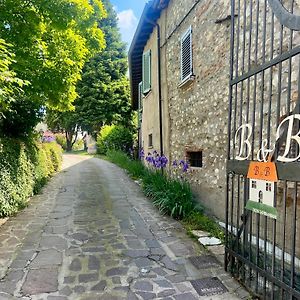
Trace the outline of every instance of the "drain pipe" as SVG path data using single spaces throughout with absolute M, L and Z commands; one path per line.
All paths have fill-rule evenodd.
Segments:
M 159 105 L 159 121 L 160 141 L 160 153 L 161 157 L 164 153 L 163 138 L 163 133 L 162 114 L 162 94 L 161 75 L 161 47 L 160 42 L 161 44 L 160 29 L 160 25 L 146 18 L 146 21 L 151 24 L 155 26 L 157 29 L 157 41 L 158 61 L 158 85 Z

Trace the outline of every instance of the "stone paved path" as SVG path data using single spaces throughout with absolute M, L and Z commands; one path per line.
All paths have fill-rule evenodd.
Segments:
M 241 299 L 241 295 L 248 296 L 224 271 L 222 267 L 217 265 L 208 269 L 197 270 L 187 258 L 192 256 L 205 255 L 204 250 L 187 236 L 179 223 L 167 217 L 162 217 L 140 191 L 140 187 L 126 176 L 125 172 L 110 163 L 97 159 L 80 156 L 65 155 L 64 170 L 49 183 L 41 195 L 33 197 L 29 207 L 16 216 L 9 219 L 0 229 L 0 299 L 45 299 L 49 300 L 70 299 L 173 299 L 178 300 L 209 299 Z M 201 297 L 197 294 L 190 281 L 194 279 L 217 276 L 223 281 L 229 292 L 217 296 Z

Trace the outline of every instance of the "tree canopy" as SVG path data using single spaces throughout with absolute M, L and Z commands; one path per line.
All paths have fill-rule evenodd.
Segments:
M 131 119 L 131 108 L 129 102 L 129 89 L 128 80 L 126 73 L 128 68 L 127 63 L 126 45 L 122 42 L 118 27 L 116 13 L 109 0 L 102 0 L 109 16 L 98 23 L 105 34 L 106 42 L 106 47 L 104 51 L 95 55 L 85 65 L 83 71 L 82 79 L 78 84 L 78 92 L 79 96 L 75 103 L 78 119 L 82 128 L 88 131 L 97 133 L 104 124 L 121 123 L 127 125 Z
M 75 112 L 66 112 L 48 111 L 47 122 L 52 129 L 65 131 L 69 139 L 72 139 L 77 130 L 81 129 L 89 132 L 96 136 L 102 126 L 105 125 L 116 124 L 127 125 L 131 124 L 131 107 L 129 101 L 129 87 L 127 75 L 127 64 L 126 45 L 122 42 L 117 23 L 117 16 L 109 0 L 102 0 L 107 13 L 107 18 L 100 20 L 98 25 L 104 32 L 106 43 L 106 48 L 100 53 L 96 53 L 85 65 L 83 69 L 82 78 L 78 83 L 77 87 L 78 97 L 74 102 Z
M 9 110 L 11 102 L 15 101 L 16 99 L 15 97 L 23 92 L 22 87 L 28 83 L 16 77 L 16 73 L 10 69 L 11 65 L 14 61 L 14 54 L 10 50 L 10 46 L 2 39 L 0 39 L 0 117 L 2 116 L 3 112 Z
M 108 16 L 101 0 L 26 0 L 6 0 L 0 2 L 0 35 L 2 39 L 0 45 L 0 73 L 2 64 L 6 59 L 6 72 L 9 71 L 12 79 L 10 86 L 5 84 L 5 91 L 1 85 L 4 81 L 0 82 L 1 93 L 7 99 L 10 95 L 6 94 L 12 90 L 12 84 L 23 88 L 24 94 L 18 94 L 17 101 L 25 103 L 29 113 L 36 111 L 36 107 L 49 107 L 59 110 L 66 110 L 74 108 L 72 104 L 77 97 L 76 86 L 81 77 L 82 68 L 87 60 L 97 53 L 104 49 L 105 45 L 104 33 L 99 26 L 99 20 Z M 0 126 L 4 123 L 9 121 L 5 114 L 4 105 L 0 106 L 3 117 L 0 121 Z M 7 50 L 7 44 L 11 45 L 9 54 Z M 34 109 L 29 109 L 30 103 Z M 15 109 L 15 114 L 21 113 Z M 10 55 L 10 51 L 14 53 L 14 56 Z M 29 84 L 23 86 L 23 82 Z M 9 114 L 13 114 L 12 109 Z

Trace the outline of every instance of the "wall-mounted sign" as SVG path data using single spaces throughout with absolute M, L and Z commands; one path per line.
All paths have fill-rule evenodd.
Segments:
M 276 219 L 277 217 L 277 210 L 275 207 L 275 184 L 278 180 L 276 167 L 275 163 L 271 162 L 251 162 L 249 166 L 247 178 L 249 179 L 249 199 L 246 205 L 246 208 L 254 212 Z
M 268 142 L 267 140 L 262 141 L 261 148 L 257 152 L 257 160 L 259 161 L 268 162 L 269 156 L 273 154 L 275 150 L 276 141 L 281 137 L 282 133 L 286 131 L 285 146 L 283 154 L 277 157 L 277 161 L 286 162 L 292 162 L 297 161 L 300 157 L 300 151 L 298 156 L 293 158 L 288 157 L 290 150 L 292 142 L 293 141 L 297 143 L 300 148 L 300 130 L 293 136 L 293 130 L 295 124 L 300 121 L 300 114 L 295 114 L 287 117 L 280 123 L 277 129 L 276 134 L 276 140 L 273 147 L 267 148 Z M 237 129 L 235 136 L 235 143 L 239 144 L 239 148 L 238 153 L 235 157 L 235 160 L 240 160 L 240 161 L 249 159 L 252 151 L 251 140 L 253 129 L 251 124 L 244 124 Z

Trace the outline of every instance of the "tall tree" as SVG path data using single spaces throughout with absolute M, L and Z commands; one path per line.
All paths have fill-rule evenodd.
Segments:
M 14 63 L 10 65 L 16 76 L 30 82 L 28 86 L 24 87 L 24 95 L 18 100 L 26 104 L 29 115 L 36 111 L 36 106 L 45 106 L 61 110 L 72 109 L 72 102 L 77 98 L 76 85 L 81 76 L 81 72 L 85 62 L 96 53 L 102 50 L 105 46 L 104 35 L 97 22 L 107 15 L 101 0 L 30 0 L 26 1 L 20 0 L 6 0 L 0 2 L 0 36 L 7 42 L 12 45 L 15 54 Z M 14 111 L 16 119 L 21 110 L 17 104 Z M 9 117 L 2 119 L 2 124 L 9 122 Z M 33 108 L 29 110 L 30 102 Z
M 102 126 L 106 124 L 119 123 L 117 124 L 127 125 L 131 124 L 131 111 L 128 79 L 126 75 L 127 71 L 127 64 L 126 45 L 121 41 L 121 37 L 119 32 L 116 13 L 113 8 L 109 0 L 102 1 L 107 12 L 107 18 L 100 20 L 98 25 L 103 31 L 105 35 L 106 47 L 102 52 L 95 55 L 86 63 L 83 69 L 82 80 L 78 82 L 77 89 L 79 97 L 74 101 L 75 111 L 71 114 L 67 112 L 63 113 L 52 111 L 48 111 L 48 122 L 53 130 L 62 130 L 62 127 L 66 133 L 67 142 L 70 146 L 76 135 L 76 130 L 83 130 L 92 133 L 95 137 Z
M 76 114 L 72 111 L 61 112 L 53 110 L 49 110 L 47 114 L 46 119 L 47 124 L 51 130 L 57 133 L 58 132 L 63 133 L 65 134 L 66 142 L 66 149 L 68 152 L 72 151 L 72 148 L 75 143 L 77 139 L 80 128 L 76 119 Z
M 116 13 L 109 0 L 102 0 L 108 14 L 107 18 L 100 21 L 99 24 L 105 34 L 106 42 L 106 47 L 103 52 L 95 55 L 85 66 L 83 70 L 82 80 L 78 84 L 78 92 L 79 96 L 75 102 L 76 112 L 81 127 L 86 130 L 93 133 L 97 133 L 104 124 L 121 123 L 127 125 L 131 119 L 131 109 L 129 101 L 129 86 L 126 74 L 128 69 L 127 62 L 126 45 L 122 42 L 118 26 L 117 17 Z

